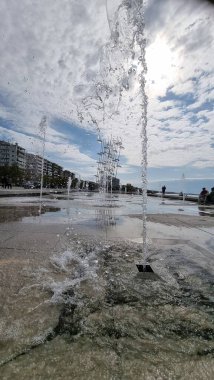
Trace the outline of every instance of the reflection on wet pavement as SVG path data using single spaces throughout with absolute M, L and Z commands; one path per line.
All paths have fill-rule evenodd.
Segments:
M 190 379 L 200 379 L 204 370 L 208 377 L 212 375 L 214 369 L 212 363 L 214 348 L 213 344 L 214 330 L 212 315 L 212 287 L 210 283 L 213 273 L 209 270 L 201 270 L 201 263 L 198 267 L 196 260 L 186 259 L 187 250 L 183 244 L 166 248 L 153 248 L 153 254 L 150 261 L 163 281 L 146 281 L 136 275 L 134 261 L 139 259 L 141 252 L 139 244 L 120 242 L 114 243 L 83 240 L 78 236 L 68 248 L 68 236 L 64 242 L 68 250 L 50 257 L 50 264 L 45 268 L 39 267 L 29 287 L 20 287 L 19 296 L 23 307 L 30 309 L 26 299 L 37 297 L 38 306 L 30 305 L 34 313 L 39 310 L 42 315 L 50 312 L 51 306 L 60 305 L 58 321 L 51 318 L 52 328 L 35 337 L 22 348 L 20 344 L 13 355 L 6 356 L 1 370 L 5 378 L 22 376 L 24 380 L 33 372 L 35 376 L 44 379 L 49 375 L 53 378 L 61 378 L 60 370 L 67 379 L 72 369 L 76 375 L 72 378 L 125 378 L 130 379 L 165 378 L 173 378 L 175 373 L 184 378 L 186 371 L 192 371 Z M 177 286 L 168 279 L 162 267 L 167 266 L 167 270 L 176 282 Z M 108 364 L 106 358 L 107 352 L 114 360 Z M 159 264 L 161 257 L 165 262 L 164 266 Z M 18 338 L 22 331 L 19 326 Z
M 40 211 L 38 206 L 32 206 L 24 207 L 18 206 L 20 207 L 10 206 L 3 206 L 5 207 L 0 207 L 0 223 L 4 223 L 21 220 L 25 217 L 35 217 L 40 215 Z M 56 212 L 60 211 L 60 208 L 54 207 L 46 207 L 48 206 L 41 208 L 41 214 L 44 214 L 48 212 Z
M 148 215 L 148 230 L 149 264 L 161 280 L 152 281 L 137 272 L 136 266 L 142 259 L 141 218 L 138 201 L 133 205 L 125 199 L 114 202 L 121 207 L 93 207 L 101 201 L 78 196 L 74 201 L 61 199 L 46 202 L 43 215 L 38 215 L 38 206 L 33 206 L 30 199 L 26 203 L 11 207 L 15 219 L 9 219 L 0 224 L 0 281 L 1 285 L 0 348 L 1 375 L 3 379 L 70 379 L 163 379 L 212 379 L 214 374 L 213 356 L 214 352 L 213 296 L 214 260 L 213 254 L 214 238 L 214 220 L 208 216 L 189 215 L 168 213 L 156 215 L 152 213 Z M 5 205 L 0 208 L 7 213 L 11 206 Z

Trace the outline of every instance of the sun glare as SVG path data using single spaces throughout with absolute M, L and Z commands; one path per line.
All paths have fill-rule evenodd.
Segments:
M 148 70 L 148 78 L 149 82 L 156 84 L 158 87 L 162 82 L 169 83 L 176 75 L 176 66 L 178 61 L 176 55 L 170 48 L 165 39 L 158 36 L 155 41 L 155 42 L 148 46 L 146 53 L 146 58 Z

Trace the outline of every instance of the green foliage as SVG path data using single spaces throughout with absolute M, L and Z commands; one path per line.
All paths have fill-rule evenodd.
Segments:
M 11 181 L 13 185 L 18 186 L 22 185 L 25 175 L 24 170 L 19 168 L 18 165 L 14 164 L 12 166 L 4 165 L 5 166 L 0 166 L 0 177 L 1 179 L 5 177 L 9 178 Z

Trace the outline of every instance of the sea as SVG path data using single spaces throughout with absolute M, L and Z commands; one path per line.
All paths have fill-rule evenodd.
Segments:
M 165 185 L 166 187 L 166 192 L 173 192 L 178 193 L 182 192 L 186 194 L 194 194 L 198 195 L 201 191 L 204 186 L 208 191 L 211 191 L 211 188 L 214 187 L 214 178 L 212 179 L 203 178 L 197 179 L 191 179 L 185 178 L 187 179 L 172 180 L 154 181 L 149 182 L 148 185 L 148 189 L 161 191 L 162 186 Z

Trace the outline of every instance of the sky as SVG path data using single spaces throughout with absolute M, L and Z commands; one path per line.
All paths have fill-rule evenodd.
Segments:
M 184 175 L 186 179 L 201 180 L 206 186 L 206 181 L 214 180 L 214 128 L 213 124 L 214 66 L 214 6 L 211 2 L 195 0 L 144 0 L 144 23 L 140 24 L 140 38 L 143 32 L 145 39 L 140 48 L 133 41 L 133 34 L 136 29 L 136 5 L 141 0 L 44 0 L 1 0 L 0 5 L 1 22 L 0 27 L 1 42 L 0 47 L 0 139 L 19 144 L 29 152 L 40 155 L 42 151 L 42 134 L 39 126 L 42 118 L 47 116 L 47 124 L 45 128 L 45 157 L 76 173 L 86 180 L 95 180 L 99 148 L 98 136 L 104 139 L 121 137 L 124 148 L 121 152 L 121 167 L 117 172 L 122 184 L 130 183 L 141 187 L 141 167 L 143 158 L 142 151 L 142 120 L 147 116 L 146 130 L 147 146 L 148 184 L 150 188 L 160 186 L 163 181 L 178 181 Z

